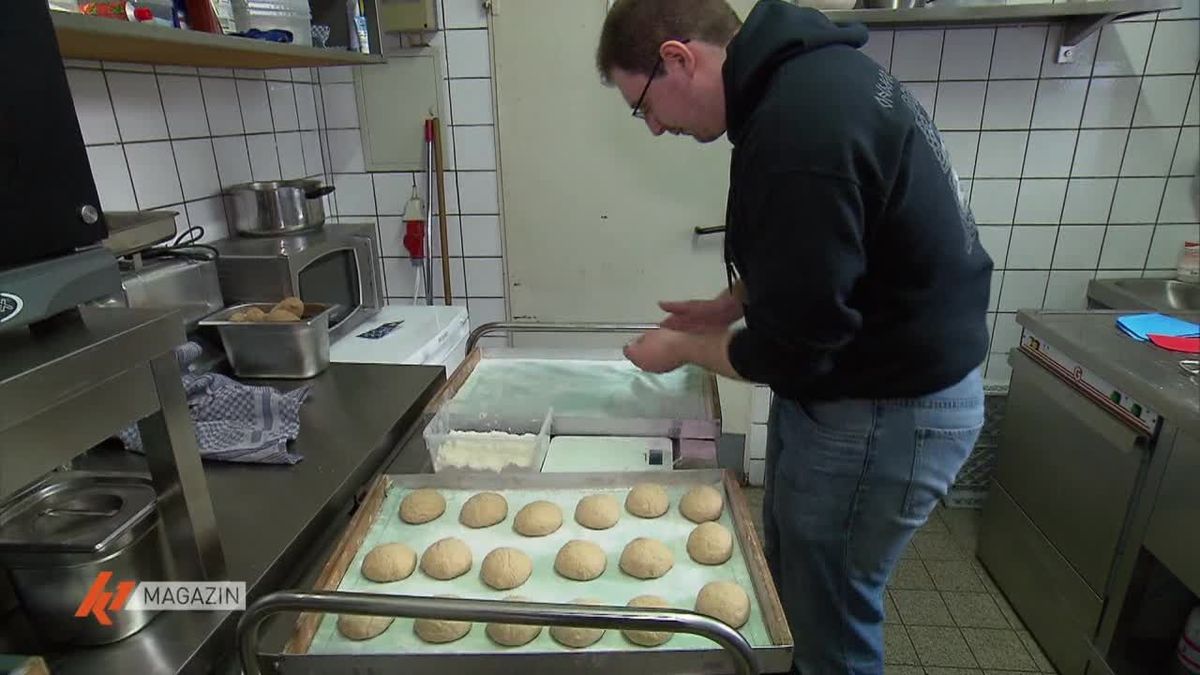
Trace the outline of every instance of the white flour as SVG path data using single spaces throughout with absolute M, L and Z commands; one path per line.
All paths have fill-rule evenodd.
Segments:
M 438 448 L 434 462 L 435 472 L 447 468 L 458 468 L 499 472 L 505 467 L 510 465 L 521 468 L 530 468 L 537 453 L 537 436 L 533 434 L 511 434 L 497 431 L 487 432 L 452 431 Z

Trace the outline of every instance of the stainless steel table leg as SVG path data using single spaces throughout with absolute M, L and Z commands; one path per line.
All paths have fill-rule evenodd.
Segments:
M 159 500 L 159 507 L 168 535 L 175 566 L 174 578 L 181 580 L 223 579 L 226 573 L 225 562 L 195 434 L 175 357 L 170 351 L 153 359 L 150 366 L 160 406 L 160 410 L 140 421 L 138 425 L 151 475 Z
M 286 611 L 309 611 L 418 618 L 593 628 L 645 630 L 696 634 L 718 643 L 730 655 L 736 675 L 757 675 L 759 671 L 756 658 L 750 645 L 738 631 L 719 621 L 690 611 L 661 609 L 608 607 L 557 604 L 338 592 L 305 592 L 281 591 L 264 596 L 249 606 L 239 622 L 237 630 L 238 647 L 244 673 L 248 675 L 261 675 L 258 660 L 258 634 L 261 623 L 270 615 Z

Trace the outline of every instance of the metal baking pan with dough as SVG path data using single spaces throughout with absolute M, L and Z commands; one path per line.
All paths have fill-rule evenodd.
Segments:
M 562 603 L 581 597 L 595 597 L 605 605 L 623 606 L 636 595 L 653 594 L 666 598 L 674 609 L 692 610 L 697 592 L 708 581 L 731 580 L 742 586 L 751 599 L 751 616 L 739 632 L 749 642 L 763 672 L 786 670 L 790 665 L 791 638 L 740 487 L 722 470 L 687 470 L 670 472 L 554 474 L 431 474 L 379 477 L 318 580 L 317 590 L 424 596 L 453 595 L 463 598 L 500 599 L 516 594 L 535 602 Z M 645 648 L 630 643 L 616 630 L 609 630 L 599 642 L 585 649 L 569 649 L 556 643 L 545 629 L 534 641 L 517 648 L 497 646 L 486 637 L 483 624 L 476 624 L 463 640 L 441 645 L 426 644 L 414 635 L 411 619 L 397 618 L 381 636 L 356 643 L 338 634 L 334 615 L 304 613 L 282 655 L 274 655 L 283 672 L 363 672 L 374 669 L 400 669 L 407 673 L 510 673 L 513 668 L 529 668 L 538 673 L 614 673 L 630 667 L 663 674 L 728 672 L 729 662 L 719 645 L 694 635 L 678 634 L 661 647 Z M 435 581 L 418 570 L 403 581 L 375 584 L 361 576 L 363 557 L 378 544 L 402 540 L 419 554 L 430 544 L 446 536 L 457 536 L 471 546 L 473 561 L 471 571 L 452 581 Z M 706 566 L 693 562 L 686 552 L 686 538 L 695 525 L 678 513 L 678 501 L 688 489 L 703 483 L 723 491 L 726 506 L 719 521 L 734 533 L 734 554 L 723 566 Z M 619 522 L 610 530 L 592 531 L 574 522 L 573 515 L 577 500 L 589 494 L 610 493 L 622 503 L 629 487 L 648 480 L 664 485 L 672 501 L 668 513 L 658 519 L 640 519 L 623 510 Z M 497 546 L 515 546 L 531 556 L 535 570 L 528 581 L 511 591 L 494 591 L 478 577 L 482 558 Z M 636 537 L 654 537 L 666 543 L 674 555 L 674 567 L 660 579 L 643 581 L 622 573 L 617 562 L 624 545 Z M 601 545 L 608 557 L 607 570 L 592 582 L 579 582 L 562 578 L 552 569 L 556 552 L 570 539 L 586 539 Z M 513 518 L 523 505 L 542 498 L 558 504 L 563 513 L 563 527 L 546 537 L 526 538 L 512 531 Z M 490 528 L 470 529 L 458 523 L 458 511 L 469 496 L 484 490 L 501 492 L 509 503 L 507 519 Z M 423 487 L 437 488 L 447 500 L 446 513 L 425 525 L 407 525 L 396 516 L 401 498 L 411 490 Z

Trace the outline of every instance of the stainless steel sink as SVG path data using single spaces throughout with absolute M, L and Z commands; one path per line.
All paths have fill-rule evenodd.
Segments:
M 1089 282 L 1087 293 L 1090 307 L 1095 308 L 1149 310 L 1169 312 L 1173 311 L 1200 310 L 1200 284 L 1164 279 L 1129 278 L 1093 280 Z

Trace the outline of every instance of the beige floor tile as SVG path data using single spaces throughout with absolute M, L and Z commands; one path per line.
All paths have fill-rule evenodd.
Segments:
M 891 590 L 892 597 L 896 605 L 901 622 L 908 626 L 954 626 L 955 624 L 941 596 L 937 591 L 929 590 L 898 590 Z
M 950 531 L 943 518 L 945 511 L 932 513 L 926 522 L 919 530 L 923 532 L 950 534 Z
M 923 561 L 934 560 L 968 560 L 966 553 L 957 545 L 949 534 L 932 532 L 919 532 L 914 536 L 913 543 Z
M 965 628 L 961 631 L 981 667 L 993 669 L 1028 671 L 1037 671 L 1033 660 L 1025 648 L 1016 631 L 1008 629 Z
M 1057 671 L 1053 665 L 1046 656 L 1031 634 L 1023 630 L 1019 630 L 1018 635 L 1026 649 L 1030 654 L 1038 670 L 1044 673 L 1056 673 Z
M 925 675 L 925 671 L 922 667 L 914 665 L 901 665 L 885 664 L 884 671 L 884 675 Z
M 993 597 L 1002 614 L 1008 622 L 1010 627 L 1016 630 L 1022 631 L 1027 629 L 1011 605 L 1003 595 L 999 594 L 993 594 Z
M 938 590 L 947 591 L 988 592 L 969 561 L 965 560 L 929 560 L 924 563 L 926 569 L 929 573 L 934 585 Z
M 904 626 L 899 624 L 884 624 L 884 664 L 903 665 L 919 665 L 920 661 Z
M 983 675 L 981 670 L 970 668 L 927 667 L 925 670 L 925 675 Z
M 990 574 L 982 564 L 977 560 L 972 560 L 971 562 L 974 569 L 987 590 L 994 595 L 998 595 L 1002 593 L 999 588 L 995 583 Z
M 899 558 L 901 560 L 921 559 L 914 545 L 910 542 L 901 552 Z
M 888 583 L 889 588 L 898 589 L 935 590 L 935 586 L 922 561 L 918 559 L 900 559 Z
M 979 667 L 958 628 L 927 626 L 907 626 L 908 634 L 923 666 L 970 668 Z
M 900 623 L 898 612 L 889 592 L 885 591 L 884 596 L 884 624 L 896 623 Z
M 980 511 L 973 509 L 946 509 L 942 514 L 942 522 L 946 525 L 955 541 L 966 551 L 971 552 L 976 551 L 978 536 L 978 526 Z
M 980 592 L 974 593 L 947 591 L 943 591 L 942 596 L 953 619 L 959 627 L 1010 628 L 1009 623 L 990 594 Z

